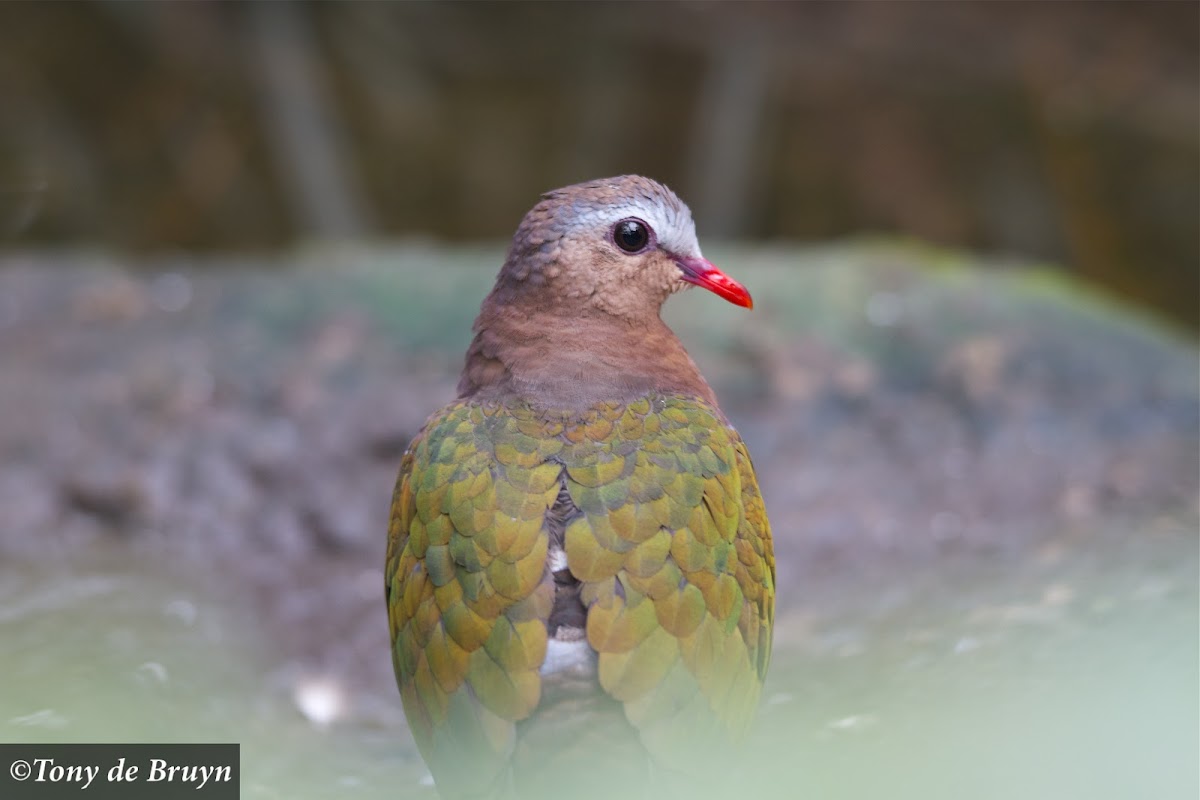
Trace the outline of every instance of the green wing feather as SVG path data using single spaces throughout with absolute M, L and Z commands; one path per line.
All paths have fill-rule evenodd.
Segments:
M 434 415 L 405 455 L 394 497 L 387 562 L 387 592 L 395 668 L 404 706 L 419 747 L 442 789 L 461 794 L 485 790 L 505 770 L 516 743 L 516 723 L 532 715 L 539 700 L 553 585 L 547 566 L 546 514 L 563 486 L 580 512 L 565 527 L 564 550 L 588 611 L 586 639 L 597 652 L 599 686 L 622 704 L 650 754 L 665 766 L 683 769 L 744 733 L 754 713 L 769 660 L 774 601 L 774 564 L 769 527 L 747 448 L 716 410 L 692 398 L 655 396 L 624 405 L 603 405 L 575 414 L 460 402 Z
M 599 679 L 602 689 L 625 704 L 626 715 L 655 759 L 666 766 L 685 770 L 744 733 L 756 709 L 769 656 L 774 597 L 774 565 L 769 528 L 751 463 L 741 440 L 714 410 L 691 398 L 670 397 L 636 402 L 622 409 L 613 435 L 591 438 L 593 447 L 577 447 L 567 469 L 567 490 L 583 512 L 566 530 L 566 554 L 571 571 L 584 583 L 582 595 L 588 609 L 587 638 L 599 655 Z M 605 463 L 608 458 L 625 460 L 621 471 Z
M 394 666 L 404 708 L 419 749 L 447 795 L 480 794 L 491 789 L 505 769 L 516 742 L 515 722 L 530 715 L 540 695 L 539 667 L 545 657 L 553 588 L 546 570 L 547 541 L 542 532 L 542 519 L 557 495 L 560 467 L 541 457 L 504 448 L 540 444 L 532 439 L 514 441 L 512 418 L 460 402 L 433 416 L 405 454 L 393 499 L 387 556 L 386 587 Z

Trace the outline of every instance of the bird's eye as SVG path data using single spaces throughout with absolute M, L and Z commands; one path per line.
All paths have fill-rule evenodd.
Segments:
M 643 222 L 636 219 L 625 219 L 615 224 L 613 231 L 613 238 L 618 247 L 627 253 L 634 254 L 644 249 L 650 241 L 650 228 Z

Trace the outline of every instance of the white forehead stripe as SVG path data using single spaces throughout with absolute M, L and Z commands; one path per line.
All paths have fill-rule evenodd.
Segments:
M 623 219 L 634 217 L 644 220 L 654 230 L 660 247 L 677 255 L 685 257 L 702 257 L 690 211 L 684 205 L 679 211 L 650 198 L 640 197 L 618 204 L 608 204 L 603 207 L 589 210 L 579 215 L 579 219 L 586 224 L 608 227 Z

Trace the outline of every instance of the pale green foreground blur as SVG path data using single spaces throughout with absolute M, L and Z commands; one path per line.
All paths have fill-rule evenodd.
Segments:
M 781 798 L 1076 798 L 1103 799 L 1196 797 L 1197 631 L 1194 547 L 1179 548 L 1178 533 L 1105 554 L 1093 564 L 1061 574 L 1020 575 L 976 565 L 930 576 L 917 604 L 896 610 L 890 619 L 839 619 L 824 635 L 842 638 L 842 647 L 816 656 L 801 643 L 806 620 L 795 614 L 781 617 L 760 726 L 740 767 L 743 787 Z M 318 730 L 297 712 L 288 693 L 270 683 L 278 655 L 260 646 L 272 633 L 219 599 L 147 574 L 115 553 L 83 553 L 68 564 L 17 575 L 5 564 L 0 605 L 3 739 L 10 741 L 241 741 L 243 798 L 434 797 L 420 782 L 425 772 L 403 732 L 342 726 Z M 847 574 L 846 591 L 887 591 L 887 586 L 855 587 Z
M 744 755 L 730 755 L 729 786 L 714 787 L 713 797 L 1080 800 L 1196 798 L 1198 791 L 1197 541 L 1193 506 L 1144 510 L 1132 524 L 1095 516 L 1078 530 L 1037 530 L 1010 545 L 889 557 L 848 551 L 822 568 L 803 544 L 811 533 L 793 518 L 773 515 L 781 567 L 775 651 L 756 731 Z M 154 553 L 136 553 L 120 535 L 78 546 L 56 547 L 0 562 L 0 741 L 240 741 L 243 798 L 434 798 L 434 791 L 398 715 L 399 697 L 389 686 L 341 686 L 358 710 L 323 727 L 297 708 L 304 658 L 281 644 L 289 621 L 269 617 L 203 567 L 173 556 L 169 540 Z M 475 309 L 495 270 L 495 251 L 447 257 L 409 261 L 396 270 L 385 255 L 334 273 L 332 303 L 367 308 L 385 335 L 454 369 Z M 711 258 L 752 289 L 761 317 L 747 316 L 697 293 L 671 300 L 666 316 L 723 393 L 740 357 L 723 351 L 734 332 L 769 323 L 783 338 L 850 325 L 837 309 L 809 306 L 791 274 L 771 269 L 768 262 L 791 255 L 709 252 Z M 726 407 L 753 444 L 771 439 L 734 391 Z M 362 606 L 376 615 L 382 642 L 386 625 L 380 577 L 377 599 Z M 767 494 L 768 510 L 790 507 L 778 489 Z M 287 314 L 318 314 L 301 298 Z M 1054 302 L 1068 290 L 1056 285 L 1044 289 Z M 975 281 L 952 271 L 936 280 Z M 336 655 L 336 634 L 322 644 Z M 1123 316 L 1112 325 L 1142 325 Z

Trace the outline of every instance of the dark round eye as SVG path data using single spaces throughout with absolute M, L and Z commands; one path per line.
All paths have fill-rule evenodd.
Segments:
M 650 240 L 650 229 L 645 223 L 636 219 L 626 219 L 616 223 L 613 232 L 613 238 L 618 247 L 624 251 L 631 254 L 639 252 L 646 247 Z

